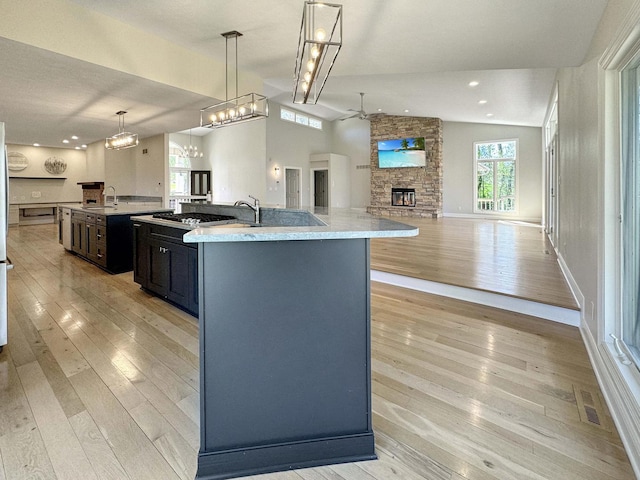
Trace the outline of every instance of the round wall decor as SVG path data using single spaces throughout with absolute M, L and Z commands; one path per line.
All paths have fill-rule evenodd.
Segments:
M 46 171 L 51 174 L 60 174 L 64 173 L 67 167 L 67 163 L 64 159 L 53 156 L 48 158 L 45 162 L 44 165 Z
M 21 153 L 17 152 L 8 152 L 7 157 L 7 165 L 9 170 L 14 171 L 20 171 L 26 169 L 29 163 L 27 157 Z

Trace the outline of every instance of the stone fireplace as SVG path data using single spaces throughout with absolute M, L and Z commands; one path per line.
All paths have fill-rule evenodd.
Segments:
M 442 216 L 443 201 L 442 196 L 442 120 L 438 118 L 377 115 L 370 116 L 371 132 L 370 139 L 371 197 L 367 211 L 375 215 L 402 216 L 437 218 Z M 418 138 L 425 137 L 426 167 L 394 168 L 378 168 L 378 141 L 406 138 Z

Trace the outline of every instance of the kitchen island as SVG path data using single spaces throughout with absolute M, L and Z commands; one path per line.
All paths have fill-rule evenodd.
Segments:
M 130 216 L 143 215 L 164 212 L 170 212 L 172 210 L 149 205 L 85 206 L 76 204 L 60 205 L 63 215 L 63 220 L 60 225 L 61 233 L 60 238 L 69 238 L 68 243 L 65 248 L 86 260 L 113 274 L 129 271 L 133 270 L 133 228 Z
M 311 215 L 307 212 L 284 210 L 279 214 L 265 210 L 261 213 L 270 218 L 269 226 L 225 226 L 197 228 L 184 235 L 185 243 L 198 243 L 200 350 L 201 445 L 198 460 L 197 479 L 218 479 L 327 464 L 376 459 L 371 416 L 369 240 L 373 237 L 415 236 L 418 228 L 351 210 L 333 211 L 326 215 Z M 203 211 L 216 212 L 216 205 L 202 206 Z M 305 225 L 296 227 L 296 216 Z

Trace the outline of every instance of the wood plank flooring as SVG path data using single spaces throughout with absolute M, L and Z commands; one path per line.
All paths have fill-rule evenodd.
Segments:
M 373 421 L 379 460 L 276 473 L 251 478 L 266 480 L 459 480 L 550 479 L 629 480 L 635 478 L 599 389 L 577 329 L 521 315 L 382 284 L 372 284 L 372 359 Z M 17 267 L 9 273 L 9 344 L 0 355 L 0 479 L 83 479 L 144 480 L 193 479 L 199 442 L 197 322 L 194 318 L 139 290 L 130 273 L 112 276 L 64 251 L 58 243 L 55 225 L 39 225 L 9 229 L 9 255 Z
M 371 244 L 371 269 L 435 282 L 492 292 L 547 304 L 577 310 L 578 306 L 561 272 L 553 247 L 540 226 L 520 222 L 500 221 L 481 219 L 457 218 L 424 219 L 405 217 L 388 217 L 394 220 L 419 227 L 420 233 L 417 237 L 372 239 Z

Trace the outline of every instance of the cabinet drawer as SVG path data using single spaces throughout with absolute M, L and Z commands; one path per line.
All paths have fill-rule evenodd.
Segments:
M 86 223 L 95 224 L 96 222 L 96 215 L 92 213 L 88 213 L 84 214 L 86 215 L 85 219 Z
M 96 225 L 96 239 L 97 243 L 101 243 L 106 244 L 107 234 L 107 229 L 105 225 L 102 225 L 98 223 Z
M 148 235 L 152 238 L 159 240 L 163 240 L 177 243 L 183 245 L 183 236 L 190 230 L 171 227 L 162 226 L 153 224 L 148 224 Z M 189 244 L 186 246 L 195 246 L 197 249 L 197 244 Z
M 106 268 L 107 264 L 107 250 L 105 245 L 98 243 L 96 246 L 96 252 L 95 257 L 93 260 L 99 265 Z
M 101 225 L 106 226 L 107 223 L 105 215 L 95 215 L 95 221 L 97 225 Z
M 72 220 L 86 221 L 86 214 L 83 212 L 72 211 Z

